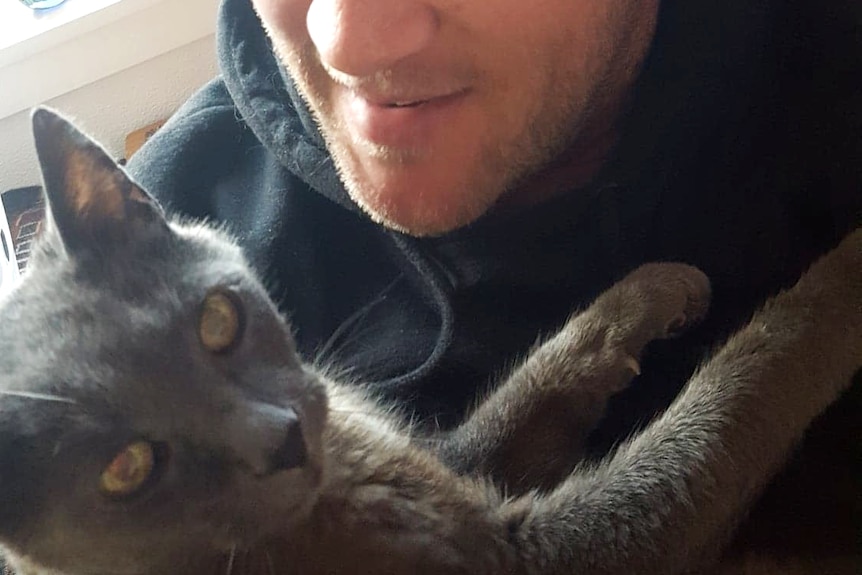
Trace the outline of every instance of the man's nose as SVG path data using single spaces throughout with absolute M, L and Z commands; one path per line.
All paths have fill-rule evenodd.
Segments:
M 425 2 L 410 0 L 313 0 L 307 12 L 307 28 L 324 64 L 348 75 L 362 77 L 389 68 L 399 61 L 420 52 L 432 42 L 438 26 L 437 12 Z

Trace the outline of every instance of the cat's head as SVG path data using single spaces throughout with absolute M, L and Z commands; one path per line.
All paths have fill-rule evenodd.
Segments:
M 0 303 L 0 543 L 26 563 L 30 561 L 77 575 L 181 573 L 199 571 L 197 560 L 254 544 L 299 521 L 313 504 L 322 473 L 321 435 L 326 412 L 325 389 L 299 362 L 290 331 L 235 245 L 209 226 L 167 220 L 159 206 L 96 144 L 55 113 L 41 108 L 33 114 L 34 133 L 48 205 L 45 229 L 22 284 Z

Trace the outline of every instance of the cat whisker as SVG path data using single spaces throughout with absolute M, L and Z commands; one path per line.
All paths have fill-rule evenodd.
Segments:
M 233 571 L 234 564 L 236 553 L 237 547 L 235 543 L 231 548 L 231 549 L 226 570 L 226 575 L 231 575 Z
M 371 410 L 365 411 L 359 410 L 345 409 L 331 408 L 330 406 L 329 411 L 334 413 L 338 413 L 350 415 L 361 415 L 376 416 L 378 412 L 370 411 Z
M 264 549 L 264 555 L 266 560 L 268 573 L 270 575 L 276 575 L 275 566 L 271 555 L 268 549 Z
M 76 401 L 70 398 L 48 394 L 33 392 L 10 390 L 1 390 L 0 395 L 30 399 L 42 401 L 47 401 L 77 405 Z

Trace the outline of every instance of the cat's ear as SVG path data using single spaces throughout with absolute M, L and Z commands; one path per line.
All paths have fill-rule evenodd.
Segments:
M 71 253 L 94 248 L 103 248 L 118 242 L 142 240 L 155 235 L 168 234 L 168 227 L 163 213 L 156 201 L 137 185 L 100 145 L 73 126 L 70 122 L 52 110 L 42 107 L 35 110 L 32 115 L 33 133 L 47 200 L 49 224 L 54 226 L 67 250 Z

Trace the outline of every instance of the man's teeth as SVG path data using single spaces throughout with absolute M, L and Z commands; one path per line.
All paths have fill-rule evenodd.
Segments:
M 424 102 L 421 101 L 412 101 L 408 102 L 396 102 L 389 104 L 389 107 L 410 107 L 417 106 Z

